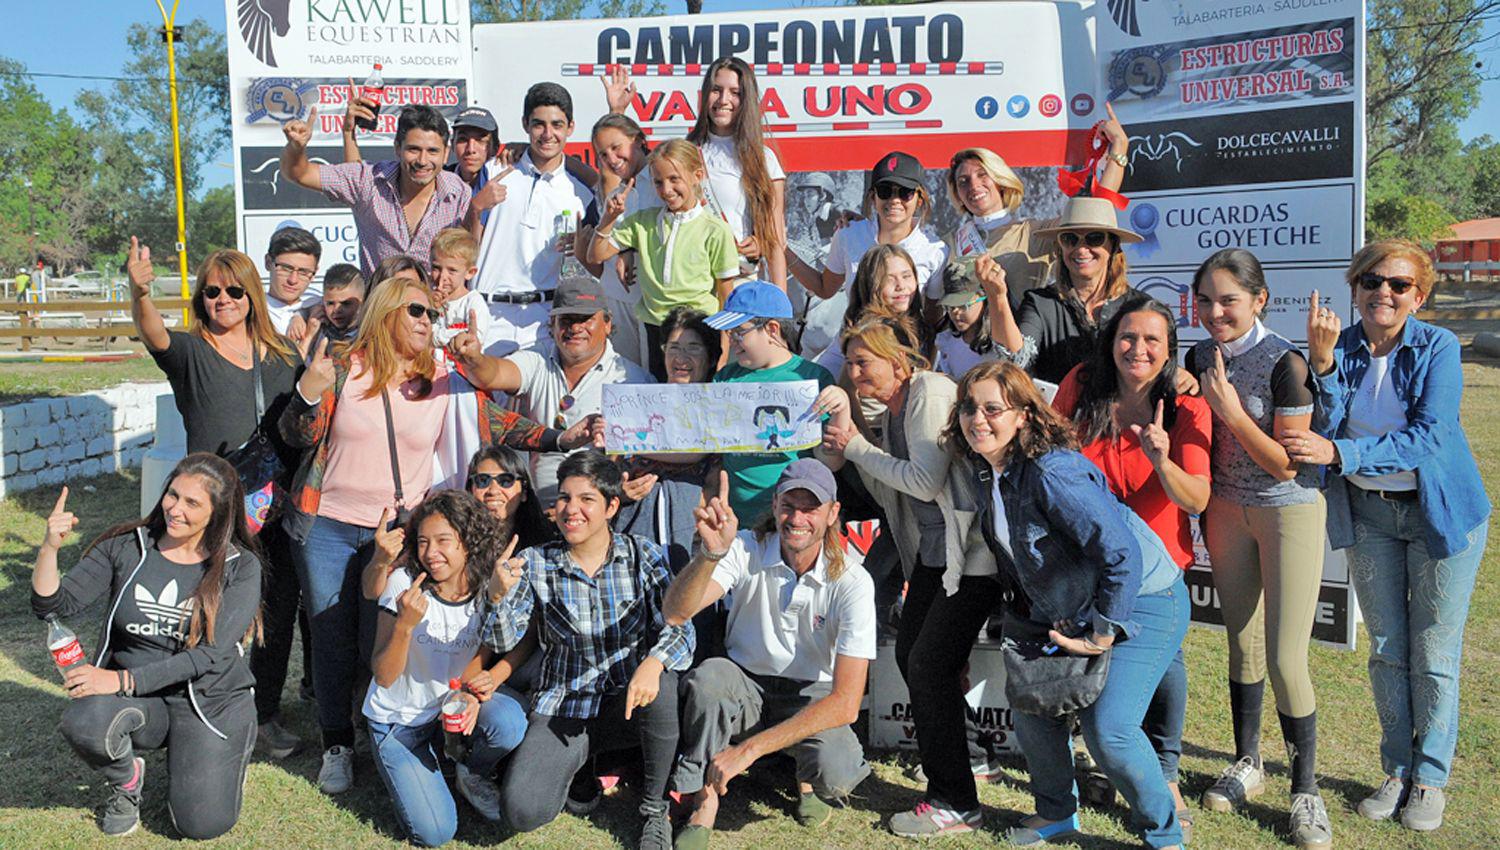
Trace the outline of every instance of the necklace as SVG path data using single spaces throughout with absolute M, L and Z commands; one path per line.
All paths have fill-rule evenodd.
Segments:
M 218 335 L 210 333 L 209 336 L 214 346 L 222 352 L 226 352 L 237 359 L 248 360 L 252 358 L 252 354 L 253 346 L 248 344 L 241 349 L 237 350 L 228 344 L 227 334 Z

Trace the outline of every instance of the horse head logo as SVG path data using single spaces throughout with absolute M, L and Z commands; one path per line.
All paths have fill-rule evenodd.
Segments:
M 1169 133 L 1140 136 L 1132 136 L 1131 167 L 1132 171 L 1137 157 L 1142 157 L 1149 161 L 1160 161 L 1170 157 L 1175 161 L 1176 171 L 1181 172 L 1183 158 L 1186 151 L 1203 145 L 1179 130 Z
M 260 61 L 271 67 L 277 67 L 273 46 L 273 37 L 285 36 L 290 28 L 289 15 L 291 0 L 238 0 L 237 15 L 239 28 L 246 45 Z
M 1108 0 L 1107 5 L 1112 18 L 1122 31 L 1131 36 L 1140 36 L 1140 31 L 1136 8 L 1137 0 Z

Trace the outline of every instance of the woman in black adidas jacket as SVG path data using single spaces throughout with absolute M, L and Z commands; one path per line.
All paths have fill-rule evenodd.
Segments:
M 138 825 L 145 764 L 136 751 L 167 746 L 168 810 L 179 833 L 191 839 L 209 839 L 227 832 L 238 821 L 245 773 L 257 731 L 252 676 L 244 649 L 260 626 L 261 567 L 245 527 L 242 489 L 233 467 L 213 454 L 195 452 L 176 465 L 159 505 L 144 519 L 112 528 L 95 541 L 65 577 L 58 577 L 57 551 L 78 521 L 66 508 L 66 486 L 48 520 L 47 536 L 36 557 L 31 606 L 39 618 L 73 616 L 108 594 L 107 614 L 94 652 L 64 674 L 70 701 L 59 723 L 63 735 L 87 764 L 100 772 L 111 786 L 111 795 L 99 819 L 102 830 L 111 835 L 127 834 Z

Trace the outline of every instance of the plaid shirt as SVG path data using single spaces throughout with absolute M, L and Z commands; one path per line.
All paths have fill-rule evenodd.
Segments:
M 286 500 L 283 525 L 294 540 L 304 541 L 318 513 L 324 476 L 330 453 L 328 436 L 339 399 L 350 373 L 350 359 L 346 356 L 335 360 L 335 383 L 313 404 L 309 404 L 295 387 L 278 424 L 282 436 L 291 447 L 303 451 Z M 556 451 L 562 432 L 545 427 L 498 405 L 482 393 L 479 420 L 481 442 L 502 444 L 521 451 Z M 393 401 L 401 397 L 393 394 Z
M 527 549 L 519 555 L 527 562 L 522 576 L 506 597 L 493 610 L 481 638 L 499 653 L 510 651 L 523 637 L 536 609 L 540 611 L 542 662 L 540 680 L 533 693 L 533 711 L 541 715 L 593 719 L 604 696 L 624 689 L 644 656 L 656 658 L 669 670 L 686 670 L 692 660 L 695 640 L 692 625 L 666 626 L 660 607 L 672 575 L 661 547 L 643 537 L 613 533 L 609 558 L 592 579 L 571 560 L 566 542 L 555 542 Z
M 325 164 L 319 170 L 323 194 L 329 199 L 350 206 L 359 235 L 361 272 L 367 279 L 380 261 L 389 256 L 404 254 L 416 258 L 425 265 L 434 238 L 441 229 L 462 226 L 473 192 L 456 173 L 439 170 L 435 191 L 413 234 L 408 225 L 399 189 L 399 163 L 392 159 L 371 164 L 366 162 Z

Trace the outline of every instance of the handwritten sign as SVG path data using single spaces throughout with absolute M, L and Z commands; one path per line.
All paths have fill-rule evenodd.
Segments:
M 815 380 L 743 383 L 604 385 L 601 406 L 606 423 L 606 452 L 613 454 L 693 452 L 726 453 L 757 453 L 795 451 L 816 447 L 822 440 L 821 420 L 810 412 L 820 388 Z

